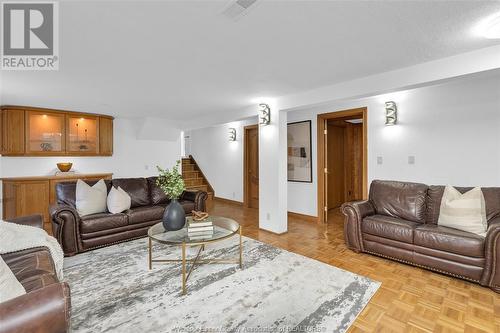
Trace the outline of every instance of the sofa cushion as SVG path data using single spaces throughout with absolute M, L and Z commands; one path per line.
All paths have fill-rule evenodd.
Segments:
M 170 200 L 166 195 L 162 189 L 156 184 L 158 177 L 151 177 L 147 178 L 151 199 L 151 204 L 154 205 L 163 204 L 167 204 L 171 201 Z
M 442 197 L 444 192 L 445 186 L 429 186 L 427 193 L 427 202 L 426 223 L 431 224 L 437 224 L 440 212 L 440 208 Z M 486 216 L 488 221 L 496 217 L 500 216 L 500 187 L 481 187 L 485 201 L 486 209 Z M 473 187 L 454 187 L 461 193 L 469 192 Z
M 413 244 L 413 233 L 415 228 L 419 223 L 383 215 L 372 215 L 363 219 L 361 226 L 363 232 L 368 234 L 391 239 L 402 242 Z
M 41 288 L 47 285 L 58 282 L 53 261 L 48 249 L 44 248 L 35 248 L 14 253 L 10 253 L 2 256 L 12 272 L 27 292 L 30 292 Z
M 484 237 L 488 226 L 486 216 L 485 201 L 481 189 L 477 187 L 463 194 L 451 186 L 447 186 L 443 195 L 440 209 L 440 213 L 438 221 L 438 225 L 456 229 L 477 234 Z
M 395 217 L 410 221 L 422 223 L 425 221 L 426 213 L 426 205 L 427 185 L 423 184 L 392 181 L 384 181 L 376 180 L 371 183 L 369 196 L 372 203 L 375 208 L 377 214 Z
M 415 229 L 414 236 L 414 244 L 420 246 L 439 250 L 458 254 L 471 257 L 484 258 L 484 238 L 475 234 L 447 227 L 434 225 L 420 225 Z
M 81 219 L 80 229 L 82 233 L 88 233 L 121 227 L 128 225 L 128 216 L 122 213 L 117 214 L 103 213 L 98 213 L 100 214 L 95 214 L 84 216 Z
M 135 224 L 144 222 L 161 220 L 163 216 L 165 210 L 165 206 L 148 206 L 144 207 L 138 207 L 130 210 L 126 212 L 128 218 L 129 224 Z
M 131 208 L 143 206 L 148 206 L 151 204 L 148 183 L 145 178 L 121 178 L 112 180 L 112 185 L 116 187 L 120 187 L 131 196 Z
M 107 201 L 107 188 L 104 180 L 100 180 L 95 184 L 91 186 L 85 182 L 81 180 L 77 180 L 76 187 L 76 209 L 79 215 L 82 216 L 99 213 L 106 212 L 107 210 L 106 199 Z
M 116 188 L 112 187 L 108 194 L 107 199 L 107 207 L 109 212 L 113 214 L 117 213 L 121 213 L 131 208 L 131 199 L 127 192 L 126 192 L 120 187 Z

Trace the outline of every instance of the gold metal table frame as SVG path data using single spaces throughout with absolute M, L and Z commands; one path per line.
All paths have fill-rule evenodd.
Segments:
M 182 294 L 186 295 L 186 287 L 187 281 L 193 270 L 196 265 L 205 264 L 238 264 L 241 270 L 243 262 L 242 243 L 242 227 L 235 221 L 230 219 L 214 217 L 213 224 L 220 228 L 227 229 L 230 233 L 220 237 L 194 241 L 184 240 L 178 242 L 167 240 L 161 240 L 152 233 L 153 228 L 160 229 L 160 225 L 163 230 L 161 222 L 148 229 L 148 254 L 149 270 L 152 270 L 152 266 L 154 262 L 163 263 L 182 263 Z M 239 235 L 239 258 L 219 259 L 215 258 L 209 259 L 202 259 L 201 255 L 204 250 L 206 245 L 210 243 L 215 243 L 234 236 Z M 165 259 L 161 258 L 153 259 L 153 241 L 163 244 L 177 246 L 181 246 L 181 255 L 182 259 Z M 186 257 L 186 249 L 189 247 L 196 247 L 199 246 L 199 250 L 194 258 L 190 259 Z M 186 228 L 178 232 L 186 234 L 185 238 L 188 238 Z M 189 271 L 187 266 L 190 262 Z

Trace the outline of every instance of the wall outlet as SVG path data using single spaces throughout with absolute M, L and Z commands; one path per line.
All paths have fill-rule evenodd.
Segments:
M 269 222 L 271 215 L 270 217 L 270 213 L 268 213 L 266 214 L 266 218 Z
M 377 156 L 377 163 L 378 165 L 382 165 L 383 163 L 383 157 L 381 156 Z
M 415 156 L 408 156 L 408 164 L 413 165 L 415 164 Z
M 235 192 L 232 192 L 232 197 L 234 200 L 235 196 Z
M 144 169 L 147 170 L 149 170 L 149 165 L 144 165 Z

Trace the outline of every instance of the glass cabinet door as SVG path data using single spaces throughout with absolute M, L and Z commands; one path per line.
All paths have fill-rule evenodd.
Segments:
M 94 155 L 99 153 L 99 138 L 98 117 L 90 116 L 86 115 L 82 116 L 76 115 L 67 115 L 67 153 L 75 153 L 85 155 Z
M 65 118 L 64 114 L 60 114 L 40 111 L 27 111 L 26 118 L 26 153 L 45 155 L 62 155 L 65 151 L 65 142 L 64 138 L 65 130 Z

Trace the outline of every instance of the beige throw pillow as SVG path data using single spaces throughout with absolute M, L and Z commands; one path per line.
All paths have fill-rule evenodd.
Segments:
M 105 183 L 102 179 L 92 186 L 89 185 L 82 180 L 78 180 L 76 186 L 76 209 L 79 215 L 83 216 L 98 213 L 106 212 L 107 208 L 107 188 Z
M 131 196 L 120 187 L 116 188 L 112 187 L 108 195 L 107 200 L 107 207 L 109 212 L 113 214 L 120 213 L 127 210 L 131 207 Z
M 484 237 L 486 235 L 487 223 L 485 201 L 483 194 L 480 187 L 477 187 L 463 194 L 453 187 L 451 186 L 446 186 L 441 202 L 439 218 L 438 219 L 438 225 L 457 229 L 477 234 Z
M 26 294 L 26 292 L 24 288 L 18 280 L 0 255 L 0 303 L 4 302 L 13 298 Z

